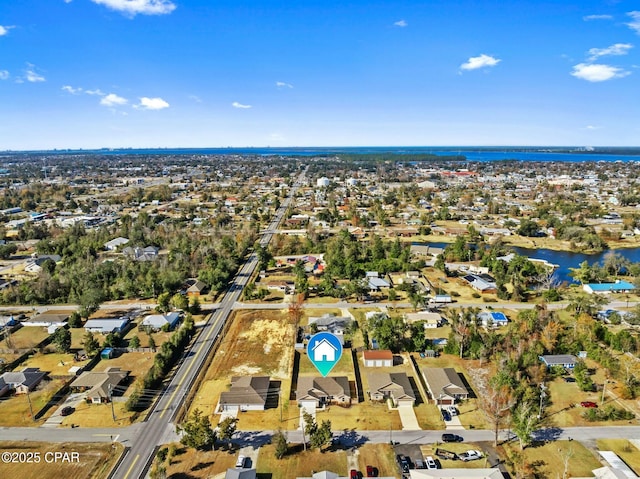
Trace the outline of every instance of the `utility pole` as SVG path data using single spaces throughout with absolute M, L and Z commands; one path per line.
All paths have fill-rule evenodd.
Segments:
M 113 401 L 112 386 L 110 383 L 108 388 L 109 394 L 109 400 L 111 405 L 112 417 L 114 422 L 116 422 L 116 418 Z
M 547 389 L 543 381 L 540 385 L 540 390 L 541 388 L 540 395 L 540 399 L 539 414 L 538 416 L 539 420 L 542 416 L 543 408 L 543 401 L 546 396 L 546 389 Z
M 30 391 L 28 387 L 27 388 L 27 393 L 26 393 L 28 401 L 30 413 L 31 416 L 33 421 L 34 421 L 35 423 L 36 419 L 33 413 L 32 403 L 30 399 Z

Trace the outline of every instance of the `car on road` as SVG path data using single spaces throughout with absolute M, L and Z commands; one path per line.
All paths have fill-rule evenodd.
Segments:
M 580 403 L 581 406 L 585 408 L 597 408 L 598 406 L 595 402 L 589 401 L 584 401 Z
M 464 439 L 460 436 L 455 434 L 447 433 L 446 433 L 442 435 L 442 442 L 463 442 Z
M 463 461 L 470 461 L 474 460 L 481 459 L 483 456 L 482 452 L 475 450 L 469 450 L 467 451 L 462 453 L 458 455 L 458 458 Z
M 60 414 L 62 416 L 68 416 L 75 412 L 75 408 L 74 408 L 70 406 L 67 406 L 61 409 Z
M 246 456 L 242 455 L 239 455 L 235 465 L 236 468 L 245 468 Z
M 431 456 L 426 456 L 425 459 L 426 469 L 438 469 L 437 464 L 433 457 Z

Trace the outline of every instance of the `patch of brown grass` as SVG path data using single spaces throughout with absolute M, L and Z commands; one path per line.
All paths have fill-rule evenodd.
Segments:
M 94 443 L 90 444 L 74 443 L 62 443 L 58 444 L 48 443 L 22 442 L 17 443 L 3 442 L 0 447 L 4 451 L 38 453 L 41 459 L 40 463 L 12 464 L 0 462 L 0 477 L 6 478 L 35 479 L 57 479 L 67 477 L 82 479 L 103 479 L 114 465 L 118 457 L 122 454 L 123 448 L 120 444 L 106 444 Z M 78 452 L 79 462 L 46 462 L 45 457 L 52 458 L 51 453 Z
M 552 477 L 561 476 L 565 468 L 565 460 L 567 465 L 567 477 L 591 477 L 593 469 L 600 468 L 601 464 L 592 452 L 576 441 L 555 441 L 542 445 L 526 447 L 524 451 L 520 451 L 519 445 L 515 442 L 503 445 L 508 459 L 507 464 L 514 478 L 519 473 L 531 474 L 537 477 Z
M 237 459 L 237 453 L 225 450 L 205 451 L 200 451 L 186 448 L 177 443 L 176 448 L 176 455 L 171 459 L 171 464 L 165 464 L 166 468 L 167 478 L 175 478 L 186 477 L 196 479 L 207 479 L 215 476 L 218 474 L 224 474 L 228 468 L 233 468 Z
M 370 465 L 378 469 L 378 477 L 395 477 L 398 471 L 395 459 L 395 454 L 393 448 L 387 444 L 366 444 L 357 449 L 359 469 L 366 476 L 366 466 Z
M 32 408 L 34 416 L 44 407 L 53 396 L 64 384 L 64 380 L 45 380 L 40 383 L 35 391 L 30 392 L 29 397 L 25 394 L 20 394 L 2 398 L 0 402 L 0 426 L 35 426 L 52 413 L 51 409 L 39 422 L 34 422 L 31 413 Z M 31 410 L 29 404 L 29 399 L 31 402 Z
M 347 476 L 347 460 L 345 451 L 326 452 L 322 453 L 317 450 L 309 450 L 292 453 L 279 460 L 275 458 L 274 449 L 273 444 L 261 447 L 257 464 L 257 473 L 271 473 L 271 479 L 289 479 L 293 477 L 310 477 L 312 473 L 327 470 L 337 473 L 341 476 Z

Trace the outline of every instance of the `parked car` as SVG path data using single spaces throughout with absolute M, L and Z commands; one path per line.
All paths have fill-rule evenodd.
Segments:
M 245 468 L 246 456 L 242 455 L 239 455 L 235 465 L 236 468 Z
M 377 469 L 370 465 L 367 465 L 366 467 L 366 471 L 367 477 L 377 477 L 378 473 Z
M 447 411 L 449 412 L 451 416 L 457 416 L 458 414 L 457 408 L 454 406 L 452 405 L 447 407 Z
M 587 408 L 597 408 L 598 406 L 595 402 L 589 401 L 584 401 L 580 403 L 581 406 Z
M 454 434 L 448 433 L 446 433 L 442 435 L 442 442 L 461 442 L 464 440 L 461 436 Z
M 61 416 L 68 416 L 74 412 L 75 412 L 75 408 L 71 407 L 72 406 L 63 407 L 60 413 Z
M 354 469 L 351 469 L 350 472 L 350 479 L 358 479 L 358 471 Z
M 459 459 L 463 461 L 470 461 L 474 460 L 481 459 L 483 456 L 481 452 L 476 450 L 469 450 L 465 452 L 462 452 L 464 453 L 458 455 Z
M 409 473 L 410 465 L 409 459 L 406 456 L 402 455 L 397 455 L 397 461 L 403 473 Z
M 428 456 L 425 458 L 426 468 L 427 469 L 438 469 L 436 461 L 434 460 L 432 456 Z
M 451 416 L 449 412 L 445 409 L 441 409 L 441 413 L 444 421 L 449 421 L 451 420 Z

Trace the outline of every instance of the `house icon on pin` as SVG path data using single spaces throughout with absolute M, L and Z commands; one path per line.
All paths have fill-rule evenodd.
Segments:
M 316 362 L 334 362 L 337 348 L 326 339 L 322 339 L 321 341 L 316 341 L 312 348 L 313 356 L 314 356 L 313 360 Z

